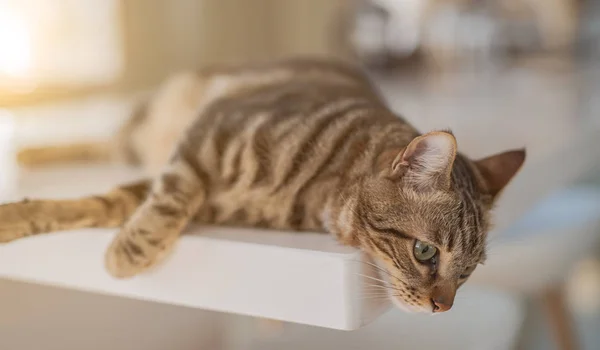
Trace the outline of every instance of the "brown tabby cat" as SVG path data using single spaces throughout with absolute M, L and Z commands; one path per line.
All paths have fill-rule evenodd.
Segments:
M 113 158 L 123 157 L 156 173 L 155 178 L 119 187 L 104 195 L 71 200 L 27 200 L 0 206 L 0 240 L 5 242 L 40 233 L 86 227 L 123 227 L 106 253 L 106 267 L 112 275 L 123 278 L 138 274 L 160 261 L 171 248 L 190 221 L 224 225 L 238 225 L 300 231 L 319 231 L 332 233 L 341 243 L 363 249 L 378 261 L 387 271 L 390 295 L 398 305 L 413 311 L 440 312 L 450 309 L 457 289 L 485 257 L 485 244 L 489 221 L 488 214 L 497 195 L 522 165 L 525 155 L 523 150 L 507 152 L 474 162 L 457 153 L 456 140 L 450 132 L 433 132 L 422 135 L 388 109 L 366 77 L 358 69 L 339 63 L 309 60 L 297 60 L 253 67 L 220 69 L 178 76 L 167 82 L 157 94 L 140 107 L 123 129 L 110 153 Z M 75 148 L 30 150 L 20 154 L 24 164 L 47 160 L 58 154 L 62 157 L 79 156 Z M 103 148 L 95 147 L 90 154 L 104 156 Z

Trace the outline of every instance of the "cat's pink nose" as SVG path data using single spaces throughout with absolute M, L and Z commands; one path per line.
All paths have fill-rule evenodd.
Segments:
M 453 301 L 447 302 L 443 297 L 440 297 L 436 298 L 432 298 L 433 310 L 434 313 L 444 312 L 450 310 L 453 304 Z
M 447 285 L 449 286 L 438 286 L 433 289 L 431 299 L 432 304 L 434 313 L 444 312 L 450 310 L 453 304 L 456 290 L 453 286 Z

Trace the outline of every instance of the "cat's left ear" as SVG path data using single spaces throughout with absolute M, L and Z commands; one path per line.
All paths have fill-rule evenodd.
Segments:
M 456 157 L 457 149 L 456 138 L 449 132 L 443 132 L 431 132 L 415 138 L 409 144 L 393 161 L 391 171 L 394 176 L 398 178 L 402 177 L 404 182 L 408 185 L 412 186 L 419 190 L 436 189 L 447 189 L 450 187 L 452 166 Z
M 490 156 L 474 162 L 485 182 L 489 194 L 490 194 L 495 198 L 510 181 L 515 175 L 521 167 L 525 160 L 526 156 L 525 149 L 518 149 Z

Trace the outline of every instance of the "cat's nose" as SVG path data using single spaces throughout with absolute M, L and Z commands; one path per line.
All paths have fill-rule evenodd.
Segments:
M 436 297 L 438 298 L 432 298 L 433 310 L 434 313 L 444 312 L 450 310 L 452 306 L 453 302 L 452 301 L 448 302 L 445 298 L 441 297 Z
M 453 304 L 456 290 L 453 286 L 448 285 L 446 286 L 438 286 L 434 288 L 432 294 L 431 299 L 434 313 L 444 312 L 450 310 Z

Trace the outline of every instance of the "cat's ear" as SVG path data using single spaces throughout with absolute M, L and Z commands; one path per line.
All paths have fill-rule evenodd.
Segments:
M 526 153 L 524 149 L 519 149 L 505 152 L 487 157 L 474 162 L 477 167 L 485 182 L 489 195 L 490 193 L 495 198 L 500 192 L 511 180 L 521 167 L 524 162 L 526 157 Z
M 450 186 L 452 166 L 456 156 L 457 148 L 455 136 L 448 132 L 431 132 L 415 138 L 409 144 L 393 161 L 391 172 L 396 177 L 402 177 L 403 181 L 421 190 L 435 188 L 448 189 Z

